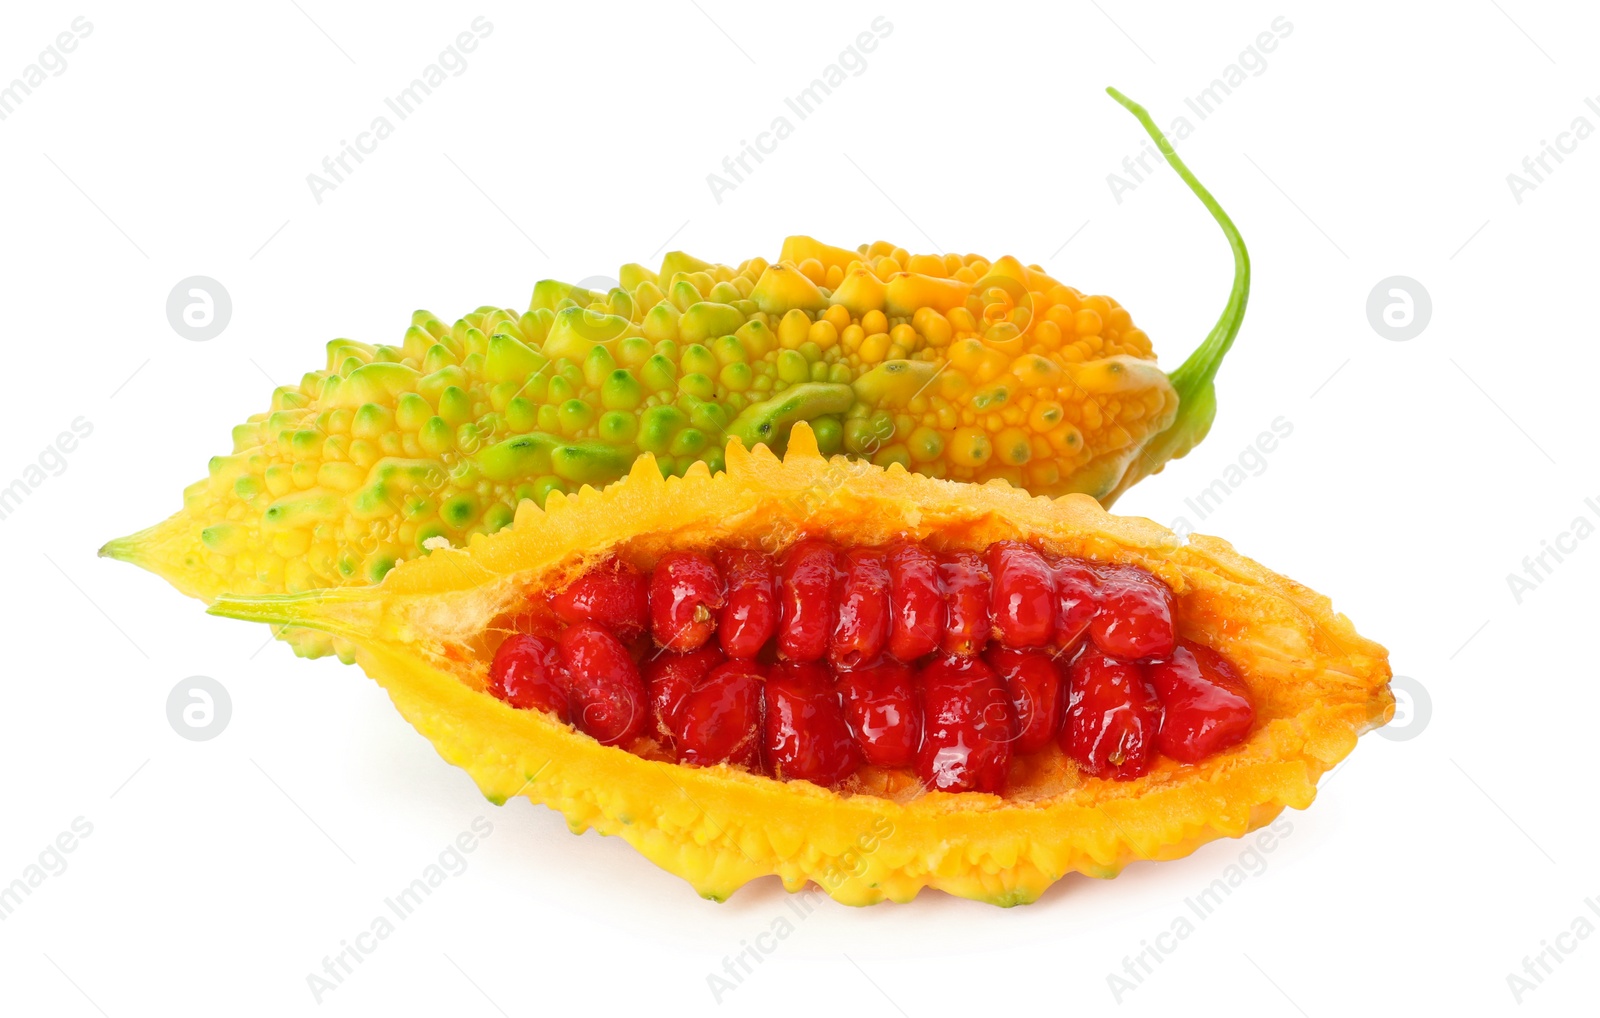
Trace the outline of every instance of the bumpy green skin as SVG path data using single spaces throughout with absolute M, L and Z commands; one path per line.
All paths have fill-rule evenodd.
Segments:
M 746 321 L 747 308 L 698 300 L 679 314 L 650 316 L 644 327 L 626 318 L 634 299 L 620 287 L 605 295 L 542 282 L 527 313 L 484 307 L 447 326 L 430 313 L 418 311 L 400 346 L 373 346 L 342 339 L 329 343 L 327 367 L 274 392 L 271 410 L 234 429 L 233 453 L 212 459 L 208 478 L 186 490 L 184 512 L 155 528 L 108 544 L 103 553 L 159 567 L 185 592 L 211 599 L 225 591 L 303 590 L 379 580 L 397 561 L 506 526 L 523 498 L 542 505 L 550 493 L 609 483 L 624 474 L 641 451 L 655 453 L 664 473 L 680 474 L 697 461 L 718 469 L 730 421 L 790 422 L 824 412 L 844 414 L 857 402 L 849 385 L 808 382 L 793 389 L 759 360 L 775 342 L 763 321 Z

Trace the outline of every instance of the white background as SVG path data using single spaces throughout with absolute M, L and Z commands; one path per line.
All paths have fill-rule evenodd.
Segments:
M 523 307 L 537 278 L 581 279 L 677 247 L 720 262 L 776 253 L 785 234 L 1016 256 L 1127 305 L 1171 367 L 1199 341 L 1223 303 L 1231 264 L 1217 228 L 1166 169 L 1116 201 L 1106 179 L 1142 142 L 1138 125 L 1099 90 L 1114 82 L 1168 123 L 1186 111 L 1196 130 L 1180 149 L 1238 222 L 1255 260 L 1249 316 L 1219 382 L 1220 415 L 1208 441 L 1117 507 L 1229 537 L 1242 551 L 1329 594 L 1431 697 L 1431 720 L 1402 742 L 1369 735 L 1247 881 L 1119 1002 L 1107 980 L 1249 848 L 1232 840 L 1104 882 L 1071 877 L 1030 907 L 1006 911 L 930 893 L 909 906 L 818 907 L 719 1006 L 726 1014 L 1171 1013 L 1491 1013 L 1518 1009 L 1506 977 L 1600 902 L 1593 789 L 1597 540 L 1586 541 L 1518 604 L 1505 578 L 1600 500 L 1593 439 L 1598 138 L 1588 138 L 1518 204 L 1505 178 L 1580 115 L 1596 128 L 1595 15 L 1556 3 L 1290 5 L 791 5 L 754 10 L 721 0 L 624 7 L 493 4 L 459 8 L 271 0 L 245 10 L 226 5 L 9 5 L 0 34 L 0 81 L 17 74 L 81 14 L 94 30 L 0 126 L 0 274 L 7 302 L 0 486 L 11 482 L 78 416 L 94 433 L 6 520 L 4 701 L 0 701 L 0 885 L 82 816 L 94 831 L 0 927 L 0 1009 L 9 1014 L 161 1014 L 703 1012 L 717 1007 L 706 978 L 790 908 L 774 882 L 712 905 L 614 839 L 570 836 L 560 816 L 524 801 L 495 809 L 398 717 L 376 685 L 334 660 L 300 662 L 257 627 L 211 618 L 149 574 L 93 556 L 101 542 L 163 518 L 272 386 L 320 365 L 330 337 L 397 343 L 415 307 L 452 319 L 483 302 Z M 319 1006 L 305 981 L 480 814 L 494 831 L 453 877 Z M 451 78 L 320 205 L 305 180 L 481 13 L 494 30 Z M 748 180 L 716 203 L 704 179 L 882 14 L 894 32 Z M 232 323 L 212 342 L 188 342 L 168 327 L 163 304 L 178 279 L 211 275 L 232 293 Z M 232 724 L 210 743 L 181 740 L 165 718 L 168 691 L 190 675 L 214 676 L 232 694 Z M 1520 1003 L 1526 1013 L 1570 1014 L 1600 993 L 1600 936 L 1591 936 Z M 1368 325 L 1368 291 L 1396 273 L 1426 285 L 1434 315 L 1417 339 L 1392 343 Z M 1184 509 L 1279 415 L 1294 432 L 1207 520 Z M 1281 15 L 1293 32 L 1204 122 L 1183 107 Z

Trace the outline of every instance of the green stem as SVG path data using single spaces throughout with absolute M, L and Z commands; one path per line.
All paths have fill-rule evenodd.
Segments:
M 1179 410 L 1173 424 L 1153 439 L 1139 463 L 1130 468 L 1115 490 L 1103 501 L 1107 503 L 1146 474 L 1155 472 L 1168 460 L 1183 456 L 1206 436 L 1215 412 L 1214 378 L 1243 321 L 1249 293 L 1250 269 L 1248 252 L 1240 234 L 1225 211 L 1185 165 L 1145 109 L 1114 88 L 1107 87 L 1108 94 L 1137 118 L 1169 164 L 1210 212 L 1223 231 L 1234 256 L 1234 277 L 1228 300 L 1210 333 L 1196 350 L 1168 376 L 1179 397 Z M 1136 469 L 1146 463 L 1155 463 L 1154 469 Z

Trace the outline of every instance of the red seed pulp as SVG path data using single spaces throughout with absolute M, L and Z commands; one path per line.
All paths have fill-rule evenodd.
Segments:
M 765 683 L 765 757 L 774 775 L 782 779 L 804 779 L 823 786 L 836 784 L 855 771 L 861 763 L 861 754 L 847 726 L 842 706 L 828 669 L 816 661 L 790 661 L 777 664 Z
M 715 646 L 707 646 L 685 653 L 663 652 L 646 660 L 642 669 L 650 710 L 650 728 L 670 745 L 676 747 L 676 733 L 682 727 L 679 718 L 684 701 L 715 667 L 723 663 L 724 657 Z
M 1015 752 L 1024 754 L 1042 751 L 1053 740 L 1061 722 L 1065 699 L 1065 682 L 1061 665 L 1055 655 L 1041 649 L 992 646 L 986 654 L 986 661 L 1004 683 L 1010 698 L 1016 725 Z
M 1183 643 L 1167 658 L 1149 663 L 1147 675 L 1165 709 L 1158 742 L 1161 753 L 1186 764 L 1198 762 L 1245 738 L 1254 722 L 1254 710 L 1230 664 L 1213 651 L 1202 646 Z
M 1009 767 L 1015 733 L 1009 695 L 996 673 L 979 657 L 945 655 L 936 657 L 920 674 L 926 710 L 924 740 L 918 756 L 918 774 L 927 788 L 949 792 L 974 791 L 997 793 L 1003 791 Z
M 759 665 L 745 660 L 732 660 L 717 666 L 687 695 L 675 717 L 674 739 L 682 759 L 690 763 L 709 765 L 726 762 L 737 764 L 754 771 L 760 770 L 763 729 L 763 671 Z
M 719 639 L 723 650 L 729 657 L 751 659 L 756 657 L 776 631 L 779 616 L 775 567 L 771 557 L 760 551 L 741 549 L 722 549 L 717 555 L 717 562 L 726 582 L 726 602 L 718 622 Z
M 1075 649 L 1087 635 L 1090 625 L 1100 606 L 1100 595 L 1098 578 L 1091 564 L 1082 560 L 1064 558 L 1055 565 L 1054 574 L 1056 594 L 1055 645 L 1065 651 Z
M 887 561 L 891 583 L 891 627 L 888 652 L 902 662 L 914 661 L 934 651 L 940 644 L 945 630 L 945 608 L 938 562 L 934 554 L 916 543 L 900 542 L 889 551 Z
M 807 540 L 796 545 L 788 551 L 779 567 L 778 582 L 781 609 L 778 636 L 778 652 L 784 658 L 795 661 L 816 661 L 826 653 L 834 626 L 836 614 L 833 590 L 838 573 L 833 547 L 819 541 Z
M 990 615 L 991 578 L 981 558 L 973 552 L 964 551 L 940 557 L 939 574 L 944 590 L 946 618 L 942 647 L 948 654 L 973 655 L 981 652 L 993 627 Z
M 1124 658 L 1154 657 L 1170 653 L 1177 642 L 1172 614 L 1172 595 L 1167 587 L 1149 573 L 1130 565 L 1103 568 L 1100 580 L 1100 605 L 1090 623 L 1090 635 L 1101 651 Z
M 583 622 L 566 629 L 560 640 L 561 659 L 569 678 L 569 700 L 576 723 L 604 745 L 615 745 L 632 739 L 644 731 L 647 712 L 645 690 L 638 670 L 627 650 L 612 634 L 596 623 Z
M 630 565 L 612 559 L 587 571 L 566 587 L 551 596 L 550 606 L 556 615 L 569 624 L 593 622 L 610 630 L 626 641 L 650 626 L 648 599 L 648 580 L 644 574 Z
M 564 722 L 568 716 L 567 678 L 557 644 L 543 637 L 524 634 L 513 634 L 500 645 L 490 666 L 489 692 L 518 709 L 536 709 L 556 714 Z
M 723 580 L 715 564 L 706 556 L 691 552 L 672 552 L 662 558 L 650 575 L 648 594 L 652 633 L 656 642 L 671 651 L 692 651 L 704 644 L 715 630 L 716 614 L 723 606 L 724 590 Z
M 913 766 L 922 739 L 923 725 L 921 704 L 912 667 L 898 660 L 889 659 L 871 666 L 846 672 L 837 679 L 848 722 L 867 763 L 877 766 L 893 768 Z
M 930 790 L 1004 793 L 1014 761 L 1059 748 L 1084 776 L 1125 781 L 1147 773 L 1159 755 L 1182 764 L 1199 762 L 1247 738 L 1256 718 L 1247 687 L 1229 661 L 1207 646 L 1177 639 L 1177 600 L 1167 586 L 1144 568 L 1053 555 L 1020 540 L 941 553 L 914 541 L 899 541 L 886 548 L 844 548 L 807 538 L 776 557 L 752 548 L 668 552 L 647 573 L 617 559 L 604 560 L 546 599 L 567 629 L 503 640 L 489 667 L 488 692 L 515 707 L 548 711 L 608 745 L 654 752 L 700 767 L 726 763 L 775 777 L 836 786 L 865 765 L 908 772 Z
M 992 606 L 995 635 L 1007 648 L 1042 647 L 1049 643 L 1055 631 L 1056 599 L 1054 579 L 1050 566 L 1037 550 L 1022 542 L 1008 541 L 995 544 L 988 549 L 987 564 L 992 577 Z
M 830 660 L 836 669 L 847 669 L 878 658 L 887 641 L 890 621 L 890 576 L 882 553 L 868 549 L 853 549 L 840 557 L 841 572 L 834 598 L 837 606 L 837 616 L 830 644 Z
M 1117 658 L 1090 647 L 1075 660 L 1071 668 L 1067 718 L 1060 735 L 1061 748 L 1089 774 L 1126 780 L 1147 773 L 1161 720 L 1161 704 L 1145 677 L 1142 664 Z

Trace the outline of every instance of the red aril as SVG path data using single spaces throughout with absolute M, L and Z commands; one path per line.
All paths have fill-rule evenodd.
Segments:
M 838 688 L 843 697 L 846 718 L 867 763 L 888 768 L 913 766 L 922 735 L 922 710 L 911 667 L 899 661 L 887 659 L 874 665 L 849 671 L 838 678 Z
M 1051 641 L 1055 630 L 1056 600 L 1054 579 L 1050 565 L 1036 548 L 1019 541 L 1002 541 L 990 546 L 985 557 L 992 577 L 991 604 L 995 634 L 1004 645 L 1015 648 L 1044 646 Z
M 1249 698 L 1242 693 L 1242 684 L 1228 663 L 1208 647 L 1184 643 L 1164 659 L 1151 663 L 1146 670 L 1151 684 L 1165 709 L 1157 746 L 1164 755 L 1185 763 L 1196 763 L 1247 738 L 1254 721 L 1254 710 Z
M 803 779 L 827 787 L 842 781 L 858 768 L 862 758 L 846 723 L 839 696 L 826 667 L 815 662 L 789 661 L 774 666 L 764 686 L 765 704 L 764 757 L 774 776 L 784 780 Z
M 914 661 L 937 649 L 944 633 L 945 609 L 937 559 L 929 550 L 910 542 L 900 542 L 890 549 L 887 558 L 891 587 L 891 622 L 888 646 L 890 654 L 901 661 Z
M 605 627 L 623 640 L 628 640 L 649 628 L 648 578 L 629 564 L 612 559 L 592 567 L 565 588 L 550 597 L 550 606 L 557 616 L 569 624 L 592 622 Z
M 835 620 L 833 590 L 837 575 L 834 549 L 818 540 L 805 540 L 790 548 L 780 564 L 778 586 L 781 610 L 778 634 L 778 651 L 784 658 L 795 661 L 815 661 L 826 653 Z
M 991 578 L 981 558 L 971 551 L 959 551 L 939 558 L 939 572 L 945 598 L 946 623 L 941 646 L 947 653 L 959 655 L 974 655 L 980 653 L 991 632 L 990 605 Z
M 1011 758 L 1014 726 L 1009 695 L 997 675 L 981 658 L 941 654 L 921 671 L 925 717 L 923 742 L 918 755 L 918 775 L 929 789 L 951 792 L 976 791 L 1000 794 L 1004 789 Z
M 836 591 L 837 616 L 830 643 L 829 657 L 836 669 L 848 669 L 876 659 L 881 653 L 887 641 L 890 619 L 890 579 L 883 553 L 872 549 L 852 549 L 839 557 L 840 575 Z
M 678 713 L 675 740 L 682 759 L 688 762 L 706 766 L 724 762 L 734 763 L 759 772 L 761 743 L 763 738 L 762 711 L 763 700 L 762 671 L 759 665 L 747 660 L 733 660 L 720 665 L 711 671 L 684 700 Z
M 608 631 L 595 623 L 585 622 L 569 627 L 560 638 L 561 657 L 570 680 L 569 697 L 574 723 L 604 745 L 614 745 L 631 740 L 644 731 L 648 711 L 645 692 L 638 669 L 625 647 Z
M 1010 697 L 1016 726 L 1015 752 L 1022 754 L 1037 752 L 1047 747 L 1056 736 L 1062 719 L 1065 691 L 1061 668 L 1055 656 L 1048 651 L 1030 648 L 1018 649 L 990 646 L 985 659 L 1005 685 Z
M 650 574 L 648 594 L 652 633 L 657 643 L 673 651 L 688 651 L 698 648 L 709 640 L 715 628 L 717 612 L 722 608 L 724 596 L 723 580 L 715 564 L 704 555 L 694 552 L 670 552 L 661 558 Z
M 1147 571 L 1129 566 L 1102 567 L 1100 584 L 1101 602 L 1090 624 L 1090 634 L 1097 647 L 1107 654 L 1126 659 L 1166 656 L 1176 645 L 1176 632 L 1173 620 L 1173 599 L 1170 589 Z
M 1056 601 L 1056 611 L 1054 644 L 1064 654 L 1077 646 L 1085 637 L 1098 608 L 1099 601 L 1098 578 L 1092 566 L 1084 560 L 1064 558 L 1055 564 L 1054 572 Z
M 1060 735 L 1060 746 L 1089 776 L 1128 780 L 1148 772 L 1161 722 L 1161 706 L 1139 663 L 1106 655 L 1095 648 L 1086 648 L 1070 667 L 1067 718 Z
M 1180 640 L 1180 646 L 1188 649 L 1199 665 L 1203 676 L 1210 681 L 1248 700 L 1250 696 L 1249 688 L 1230 661 L 1217 651 L 1207 645 L 1186 640 Z
M 1248 738 L 1255 718 L 1250 691 L 1228 661 L 1209 647 L 1177 639 L 1177 597 L 1156 575 L 1139 566 L 1054 557 L 1017 539 L 943 554 L 904 538 L 885 549 L 834 544 L 810 537 L 777 557 L 742 547 L 668 552 L 648 574 L 615 557 L 604 558 L 563 589 L 502 614 L 492 628 L 517 632 L 501 642 L 489 666 L 488 692 L 515 707 L 549 711 L 610 746 L 647 734 L 681 763 L 731 764 L 778 777 L 835 786 L 863 766 L 914 771 L 928 789 L 1004 793 L 1012 760 L 1060 746 L 1084 775 L 1125 780 L 1147 773 L 1158 751 L 1180 763 L 1197 763 Z
M 501 643 L 490 665 L 488 687 L 492 695 L 516 708 L 541 710 L 555 714 L 564 723 L 568 717 L 567 680 L 556 643 L 543 637 L 518 633 L 512 635 Z
M 725 604 L 718 621 L 718 635 L 723 651 L 731 658 L 754 659 L 776 632 L 779 614 L 776 586 L 776 568 L 770 556 L 760 550 L 730 549 L 719 550 L 716 558 L 726 582 Z
M 676 732 L 680 729 L 679 716 L 683 702 L 712 669 L 721 664 L 724 658 L 717 647 L 709 645 L 686 653 L 663 652 L 645 660 L 642 670 L 650 711 L 650 728 L 671 746 L 677 747 Z

